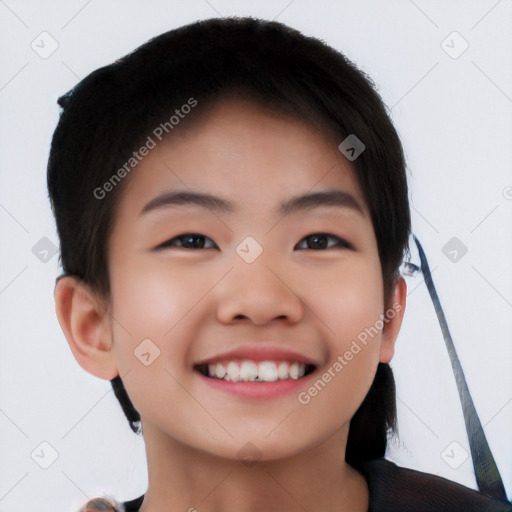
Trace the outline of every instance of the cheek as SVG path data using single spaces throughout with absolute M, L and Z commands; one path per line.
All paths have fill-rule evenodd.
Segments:
M 380 265 L 374 265 L 364 261 L 354 261 L 352 265 L 341 268 L 337 271 L 331 271 L 322 277 L 316 276 L 314 292 L 309 296 L 313 310 L 321 319 L 330 333 L 333 347 L 344 352 L 357 337 L 376 324 L 383 311 L 382 282 L 382 277 L 380 273 Z
M 379 322 L 383 308 L 381 278 L 380 273 L 367 266 L 363 272 L 352 272 L 331 281 L 323 287 L 324 293 L 312 298 L 319 308 L 318 312 L 325 324 L 329 350 L 328 362 L 319 370 L 317 377 L 311 384 L 297 399 L 308 413 L 305 421 L 309 422 L 308 418 L 323 417 L 325 423 L 322 427 L 327 432 L 335 426 L 344 424 L 353 416 L 361 404 L 373 381 L 379 360 L 381 336 L 381 327 Z M 313 424 L 308 424 L 308 428 L 313 428 Z M 329 411 L 328 420 L 325 411 Z
M 329 350 L 329 361 L 325 368 L 331 372 L 323 378 L 328 382 L 329 391 L 323 398 L 327 400 L 340 400 L 346 403 L 348 407 L 358 407 L 370 386 L 379 361 L 382 326 L 383 301 L 382 294 L 382 278 L 379 265 L 362 264 L 351 266 L 350 271 L 337 273 L 336 278 L 324 283 L 323 293 L 314 298 L 314 303 L 322 305 L 322 313 L 318 313 L 328 328 Z
M 134 259 L 124 259 L 111 273 L 112 306 L 112 321 L 117 362 L 121 375 L 132 369 L 137 376 L 143 369 L 145 359 L 154 360 L 149 367 L 152 371 L 142 371 L 143 378 L 153 379 L 157 370 L 182 373 L 190 362 L 190 346 L 197 337 L 205 314 L 205 306 L 208 292 L 226 271 L 220 268 L 213 272 L 205 267 L 201 270 L 183 262 L 175 261 L 171 263 L 163 258 L 159 261 L 152 260 L 150 264 Z
M 166 265 L 146 265 L 133 263 L 116 269 L 111 274 L 113 333 L 116 362 L 128 394 L 137 411 L 144 417 L 166 421 L 166 409 L 162 404 L 179 404 L 185 399 L 183 389 L 179 384 L 187 358 L 187 338 L 182 330 L 187 329 L 189 335 L 194 333 L 190 331 L 198 324 L 194 309 L 194 305 L 210 286 L 208 282 L 198 283 L 191 279 L 190 275 Z
M 128 331 L 137 336 L 161 338 L 169 334 L 176 324 L 190 312 L 208 289 L 215 281 L 214 276 L 201 275 L 174 263 L 157 262 L 150 264 L 143 264 L 135 262 L 113 272 L 112 278 L 113 314 L 116 320 L 124 326 Z
M 177 269 L 171 269 L 169 265 L 154 265 L 148 266 L 133 264 L 113 270 L 111 278 L 112 300 L 112 321 L 117 363 L 121 375 L 131 371 L 131 379 L 140 379 L 152 381 L 167 368 L 173 374 L 173 368 L 185 364 L 186 354 L 186 338 L 182 334 L 182 327 L 186 325 L 191 328 L 187 320 L 191 315 L 195 305 L 211 284 L 190 279 L 190 275 Z

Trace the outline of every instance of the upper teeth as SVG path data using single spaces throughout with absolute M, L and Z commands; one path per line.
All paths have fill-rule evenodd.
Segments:
M 256 362 L 248 360 L 242 361 L 231 361 L 208 364 L 208 375 L 214 378 L 233 381 L 264 381 L 268 382 L 290 378 L 297 379 L 303 376 L 306 371 L 306 364 L 297 362 L 290 363 L 283 361 L 266 361 Z

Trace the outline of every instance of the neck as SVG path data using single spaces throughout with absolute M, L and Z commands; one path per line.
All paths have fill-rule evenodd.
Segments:
M 249 462 L 221 457 L 190 447 L 170 438 L 164 433 L 150 424 L 144 423 L 144 435 L 148 467 L 148 488 L 140 512 L 172 512 L 176 511 L 203 512 L 225 512 L 229 510 L 240 512 L 254 512 L 276 510 L 283 512 L 296 512 L 300 510 L 314 510 L 318 512 L 367 512 L 369 504 L 367 483 L 361 474 L 345 462 L 345 450 L 348 432 L 348 425 L 326 441 L 306 451 L 278 460 Z

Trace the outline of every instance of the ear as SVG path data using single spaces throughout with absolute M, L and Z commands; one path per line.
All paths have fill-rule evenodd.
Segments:
M 106 306 L 101 299 L 91 292 L 88 287 L 77 278 L 65 275 L 57 280 L 54 292 L 56 315 L 73 354 L 79 365 L 90 374 L 109 381 L 118 375 L 118 370 L 116 365 L 113 351 L 111 323 L 111 317 Z
M 397 338 L 401 327 L 406 305 L 407 285 L 403 277 L 400 274 L 395 280 L 393 286 L 392 296 L 387 309 L 384 313 L 385 317 L 382 332 L 382 336 L 380 354 L 380 362 L 385 363 L 389 363 L 393 357 L 395 344 Z

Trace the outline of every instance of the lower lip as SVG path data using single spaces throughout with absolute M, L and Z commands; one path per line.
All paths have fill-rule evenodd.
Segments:
M 227 381 L 208 377 L 199 372 L 198 374 L 206 384 L 220 391 L 245 398 L 254 399 L 270 399 L 285 395 L 293 392 L 297 392 L 307 384 L 311 376 L 315 375 L 316 371 L 314 371 L 298 379 L 287 379 L 268 382 L 251 382 Z

